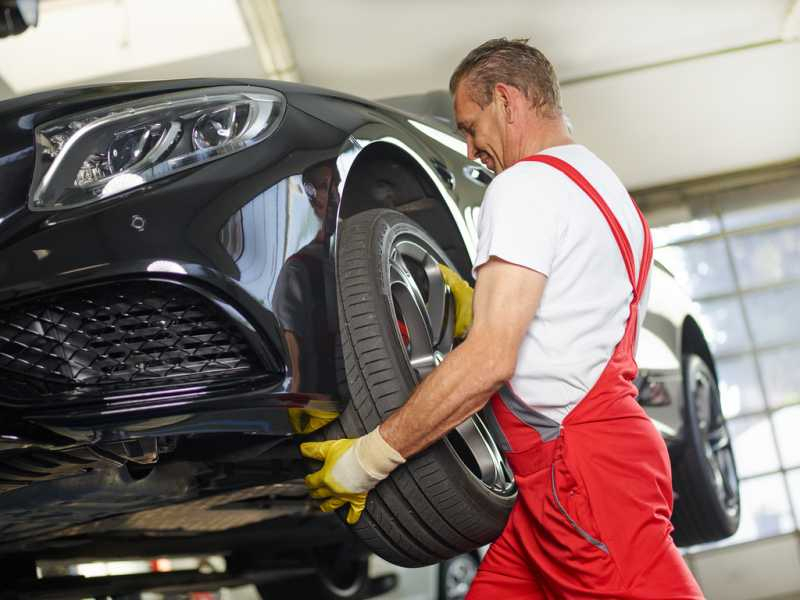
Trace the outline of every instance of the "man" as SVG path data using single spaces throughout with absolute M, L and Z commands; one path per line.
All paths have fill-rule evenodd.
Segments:
M 474 321 L 466 339 L 420 384 L 406 404 L 375 430 L 362 438 L 305 445 L 304 454 L 325 461 L 322 469 L 306 478 L 314 497 L 325 498 L 324 510 L 350 503 L 350 521 L 358 517 L 367 492 L 397 466 L 490 402 L 512 449 L 507 453 L 520 493 L 505 530 L 485 556 L 468 597 L 472 600 L 526 598 L 703 598 L 670 537 L 672 498 L 669 460 L 664 443 L 636 401 L 634 350 L 647 299 L 647 277 L 652 259 L 652 244 L 645 220 L 611 169 L 584 146 L 575 144 L 565 124 L 555 72 L 545 56 L 522 40 L 488 41 L 471 52 L 454 71 L 450 85 L 459 128 L 465 133 L 470 158 L 477 158 L 498 174 L 487 190 L 480 216 L 473 305 Z
M 319 227 L 314 239 L 288 258 L 279 274 L 273 299 L 274 310 L 281 324 L 290 358 L 292 377 L 290 391 L 336 390 L 336 376 L 333 362 L 326 359 L 334 354 L 336 340 L 335 287 L 329 254 L 330 238 L 333 233 L 339 201 L 338 185 L 341 179 L 334 158 L 315 164 L 302 173 L 303 190 Z

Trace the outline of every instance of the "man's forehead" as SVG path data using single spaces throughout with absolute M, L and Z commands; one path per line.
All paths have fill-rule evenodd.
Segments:
M 330 180 L 334 172 L 333 166 L 326 164 L 317 165 L 308 170 L 304 175 L 304 179 L 317 187 L 325 186 Z
M 454 114 L 459 128 L 463 129 L 469 125 L 468 121 L 476 114 L 480 112 L 481 108 L 464 89 L 464 86 L 460 85 L 457 89 L 454 98 Z

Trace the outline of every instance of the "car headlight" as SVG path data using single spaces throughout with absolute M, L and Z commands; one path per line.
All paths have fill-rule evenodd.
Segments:
M 285 111 L 285 99 L 275 91 L 250 87 L 213 87 L 151 97 L 70 116 L 40 125 L 35 130 L 36 164 L 29 202 L 30 210 L 63 210 L 102 200 L 175 173 L 237 152 L 264 140 L 277 128 Z

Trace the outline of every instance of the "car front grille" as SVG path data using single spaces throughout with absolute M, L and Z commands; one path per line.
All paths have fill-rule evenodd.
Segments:
M 0 310 L 0 381 L 5 380 L 6 391 L 21 393 L 32 386 L 50 392 L 78 387 L 127 388 L 223 377 L 259 375 L 263 370 L 252 349 L 230 317 L 205 296 L 179 285 L 167 282 L 128 281 L 74 290 L 36 298 Z

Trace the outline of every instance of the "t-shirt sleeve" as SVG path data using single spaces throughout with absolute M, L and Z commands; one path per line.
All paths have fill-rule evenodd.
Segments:
M 563 227 L 560 218 L 559 206 L 563 204 L 564 184 L 554 174 L 543 169 L 552 169 L 544 165 L 524 165 L 507 171 L 496 177 L 487 189 L 481 208 L 478 224 L 478 246 L 472 274 L 476 279 L 478 269 L 492 256 L 534 270 L 548 277 L 551 273 Z
M 273 309 L 283 329 L 293 331 L 297 336 L 304 337 L 308 332 L 309 295 L 308 275 L 303 267 L 301 260 L 291 257 L 284 265 L 278 277 L 273 298 Z

